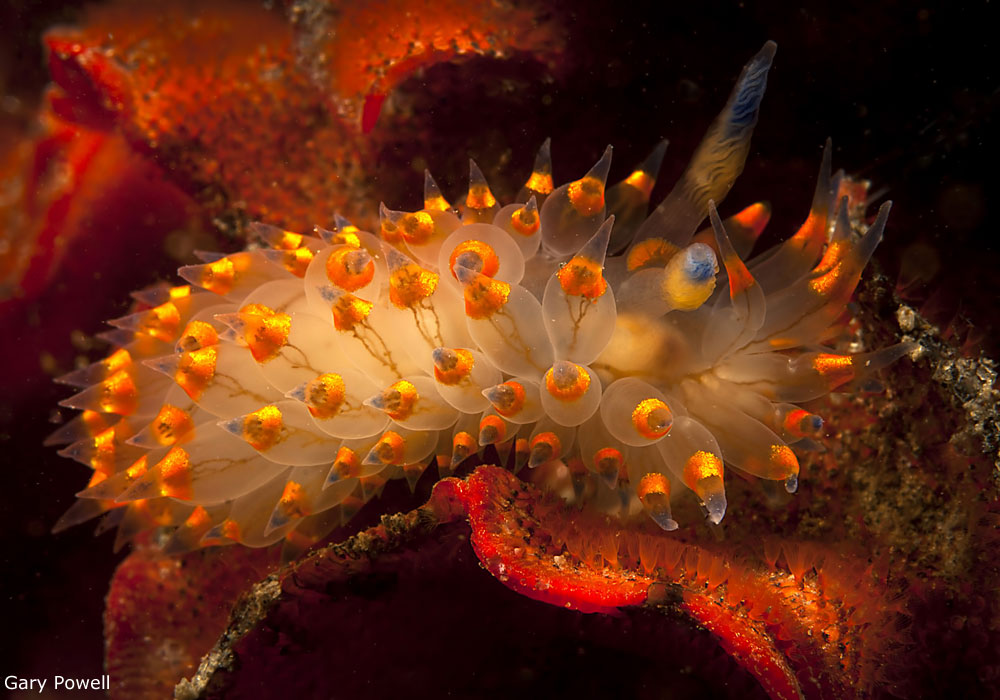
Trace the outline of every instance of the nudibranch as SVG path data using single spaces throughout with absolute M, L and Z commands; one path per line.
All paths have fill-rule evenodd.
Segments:
M 342 217 L 305 235 L 257 222 L 250 227 L 256 243 L 233 255 L 210 255 L 178 272 L 188 285 L 155 287 L 135 294 L 140 311 L 116 320 L 107 336 L 118 348 L 105 359 L 60 379 L 83 390 L 61 404 L 83 410 L 52 437 L 67 446 L 62 453 L 93 468 L 91 480 L 56 530 L 104 514 L 103 528 L 118 526 L 118 543 L 152 530 L 168 553 L 233 542 L 259 548 L 282 540 L 292 556 L 347 520 L 395 477 L 414 482 L 431 465 L 444 476 L 483 450 L 568 500 L 627 522 L 650 518 L 663 530 L 677 529 L 670 503 L 695 498 L 712 524 L 726 513 L 726 469 L 797 489 L 800 468 L 795 450 L 813 448 L 823 420 L 799 405 L 834 391 L 864 385 L 877 370 L 914 349 L 909 343 L 854 355 L 843 351 L 847 303 L 886 226 L 888 202 L 867 227 L 855 194 L 865 187 L 831 171 L 831 146 L 827 142 L 809 215 L 794 235 L 765 253 L 749 255 L 771 214 L 767 203 L 755 203 L 723 220 L 717 208 L 742 170 L 776 48 L 770 41 L 744 68 L 725 106 L 672 191 L 647 217 L 650 196 L 667 144 L 661 142 L 633 173 L 607 190 L 611 146 L 583 177 L 554 188 L 548 140 L 538 153 L 532 174 L 513 202 L 502 206 L 473 162 L 466 197 L 454 208 L 427 172 L 423 208 L 413 213 L 379 206 L 379 232 L 363 231 Z

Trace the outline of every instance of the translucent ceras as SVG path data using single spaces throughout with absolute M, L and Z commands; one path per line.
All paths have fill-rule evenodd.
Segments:
M 831 173 L 831 146 L 827 143 L 806 222 L 779 246 L 753 257 L 750 253 L 769 217 L 767 204 L 753 204 L 723 220 L 716 209 L 743 168 L 775 49 L 769 41 L 747 66 L 673 191 L 648 217 L 648 200 L 667 144 L 661 143 L 625 181 L 606 190 L 612 147 L 580 178 L 553 188 L 549 141 L 542 146 L 528 181 L 513 203 L 501 206 L 474 162 L 465 200 L 452 207 L 428 172 L 423 210 L 404 213 L 381 204 L 379 232 L 362 231 L 341 217 L 307 235 L 254 223 L 258 247 L 180 269 L 187 286 L 146 290 L 135 295 L 143 310 L 116 321 L 107 338 L 120 347 L 106 359 L 61 379 L 84 390 L 62 403 L 84 411 L 52 437 L 69 444 L 64 453 L 92 467 L 93 476 L 57 529 L 103 514 L 123 540 L 156 527 L 168 552 L 230 542 L 260 547 L 283 539 L 294 554 L 352 516 L 393 477 L 415 481 L 432 462 L 443 475 L 490 445 L 511 468 L 532 467 L 535 480 L 572 501 L 626 520 L 649 517 L 665 530 L 677 529 L 670 503 L 678 498 L 696 498 L 713 524 L 726 514 L 725 469 L 730 468 L 796 490 L 800 472 L 795 450 L 811 447 L 823 421 L 797 405 L 852 385 L 913 349 L 906 343 L 869 353 L 843 354 L 821 344 L 836 336 L 846 304 L 884 231 L 890 204 L 884 204 L 870 227 L 851 217 L 845 176 Z

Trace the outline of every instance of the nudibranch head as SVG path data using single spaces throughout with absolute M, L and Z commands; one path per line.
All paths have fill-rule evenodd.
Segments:
M 62 403 L 84 411 L 53 437 L 70 444 L 63 453 L 93 468 L 93 476 L 57 529 L 103 514 L 124 536 L 155 528 L 168 552 L 232 542 L 261 547 L 284 539 L 292 554 L 352 516 L 393 477 L 413 482 L 433 460 L 445 474 L 491 444 L 504 462 L 579 504 L 627 521 L 648 519 L 666 531 L 678 528 L 670 504 L 686 497 L 701 504 L 709 522 L 718 524 L 726 514 L 725 469 L 797 488 L 800 450 L 810 448 L 823 420 L 797 405 L 856 384 L 912 349 L 905 344 L 853 356 L 822 345 L 837 335 L 839 318 L 886 227 L 888 203 L 867 228 L 842 193 L 860 189 L 831 168 L 831 146 L 825 148 L 812 205 L 803 226 L 780 245 L 757 256 L 750 253 L 771 213 L 768 204 L 753 204 L 723 220 L 716 210 L 744 166 L 775 48 L 770 41 L 744 68 L 729 99 L 672 191 L 648 217 L 649 200 L 666 141 L 623 181 L 607 188 L 611 147 L 584 176 L 555 188 L 547 140 L 523 189 L 509 205 L 499 202 L 474 162 L 467 194 L 454 209 L 427 172 L 424 209 L 411 213 L 380 206 L 379 237 L 336 217 L 333 231 L 317 228 L 312 236 L 254 224 L 258 247 L 180 269 L 189 286 L 150 289 L 138 295 L 145 309 L 112 323 L 118 349 L 106 359 L 62 379 L 84 390 Z

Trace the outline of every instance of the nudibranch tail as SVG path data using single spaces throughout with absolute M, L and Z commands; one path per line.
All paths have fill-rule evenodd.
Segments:
M 301 234 L 257 222 L 250 227 L 256 246 L 231 255 L 208 255 L 178 272 L 188 285 L 137 292 L 137 312 L 112 322 L 117 349 L 108 357 L 59 380 L 82 390 L 62 403 L 84 412 L 54 433 L 50 442 L 69 444 L 61 453 L 92 468 L 92 478 L 55 530 L 104 514 L 103 527 L 119 527 L 118 543 L 153 530 L 169 553 L 222 544 L 268 545 L 283 540 L 290 557 L 345 522 L 392 479 L 405 479 L 411 488 L 432 461 L 443 476 L 488 448 L 511 467 L 572 502 L 626 522 L 650 520 L 654 529 L 677 530 L 672 504 L 693 498 L 713 525 L 727 514 L 727 469 L 796 490 L 801 474 L 798 453 L 815 446 L 824 421 L 796 404 L 870 382 L 872 373 L 915 349 L 910 343 L 851 355 L 835 345 L 841 316 L 887 224 L 888 202 L 868 228 L 839 196 L 847 177 L 832 174 L 832 147 L 827 141 L 807 220 L 777 248 L 750 256 L 770 216 L 770 204 L 755 202 L 724 219 L 717 209 L 743 167 L 776 48 L 769 41 L 744 69 L 729 99 L 667 198 L 647 217 L 651 193 L 667 146 L 663 140 L 625 180 L 606 189 L 612 154 L 610 145 L 585 175 L 554 187 L 549 139 L 542 145 L 529 178 L 514 202 L 499 203 L 478 166 L 471 161 L 468 190 L 455 209 L 428 171 L 424 174 L 423 209 L 409 213 L 380 205 L 377 236 L 336 215 L 331 228 Z

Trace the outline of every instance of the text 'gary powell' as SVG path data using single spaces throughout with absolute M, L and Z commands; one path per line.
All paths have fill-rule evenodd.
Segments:
M 68 678 L 57 674 L 51 678 L 23 678 L 13 675 L 7 675 L 4 680 L 4 687 L 9 690 L 30 690 L 42 693 L 52 680 L 52 690 L 110 690 L 110 675 L 90 678 Z

